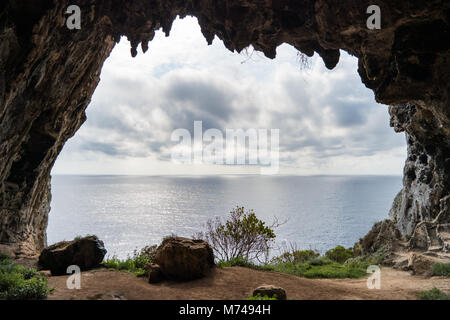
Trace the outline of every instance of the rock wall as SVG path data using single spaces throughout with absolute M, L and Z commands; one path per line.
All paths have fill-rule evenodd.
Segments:
M 275 58 L 277 45 L 287 42 L 310 57 L 317 51 L 328 68 L 333 69 L 339 61 L 339 50 L 343 49 L 359 58 L 359 73 L 364 84 L 373 90 L 377 101 L 386 104 L 397 104 L 390 109 L 395 130 L 407 132 L 408 154 L 400 208 L 392 214 L 404 234 L 411 234 L 419 221 L 433 219 L 444 209 L 443 219 L 448 221 L 448 207 L 440 204 L 449 193 L 448 178 L 448 140 L 450 127 L 449 88 L 449 35 L 450 1 L 332 0 L 122 0 L 5 0 L 0 5 L 0 246 L 18 255 L 30 255 L 43 249 L 50 199 L 50 171 L 65 142 L 75 133 L 85 120 L 85 110 L 98 83 L 102 65 L 121 36 L 127 36 L 131 43 L 131 54 L 135 57 L 139 44 L 146 52 L 155 32 L 161 27 L 168 35 L 175 17 L 192 15 L 197 17 L 203 34 L 209 44 L 217 35 L 229 50 L 241 50 L 252 45 L 270 58 Z M 70 30 L 65 26 L 67 6 L 77 4 L 81 9 L 81 30 Z M 377 5 L 381 7 L 382 29 L 370 31 L 366 26 L 368 5 Z
M 393 105 L 388 108 L 391 115 L 391 124 L 396 132 L 404 132 L 407 140 L 408 153 L 404 169 L 403 188 L 396 197 L 389 215 L 406 239 L 410 239 L 409 248 L 427 250 L 431 248 L 445 251 L 450 250 L 450 239 L 439 235 L 440 231 L 450 232 L 450 137 L 447 132 L 448 128 L 430 111 L 411 103 L 397 105 Z

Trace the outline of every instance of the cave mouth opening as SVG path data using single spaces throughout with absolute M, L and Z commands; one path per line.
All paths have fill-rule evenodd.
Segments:
M 49 244 L 83 234 L 96 234 L 113 248 L 111 253 L 123 256 L 139 247 L 159 242 L 163 236 L 174 233 L 183 236 L 192 236 L 210 217 L 206 212 L 215 212 L 225 215 L 236 205 L 249 207 L 268 220 L 274 215 L 296 221 L 280 228 L 280 239 L 324 252 L 334 246 L 329 241 L 350 246 L 366 233 L 375 222 L 386 218 L 395 195 L 402 187 L 401 174 L 406 151 L 404 137 L 392 133 L 386 108 L 375 103 L 372 92 L 364 86 L 356 72 L 357 60 L 342 51 L 340 64 L 332 71 L 327 70 L 319 56 L 304 61 L 294 48 L 287 45 L 279 46 L 275 61 L 267 59 L 250 48 L 246 54 L 231 54 L 217 38 L 212 45 L 207 47 L 195 17 L 174 21 L 170 38 L 166 38 L 158 32 L 147 53 L 131 58 L 125 38 L 116 46 L 103 68 L 101 81 L 87 110 L 87 121 L 74 138 L 67 142 L 52 171 L 52 209 L 49 216 L 48 237 Z M 280 130 L 280 160 L 282 164 L 280 177 L 258 177 L 254 166 L 218 166 L 178 165 L 170 163 L 171 131 L 181 128 L 191 131 L 196 120 L 203 121 L 204 129 L 263 128 Z M 208 195 L 212 192 L 224 198 L 207 197 L 199 202 L 199 195 Z M 329 202 L 329 206 L 317 207 L 317 203 Z M 366 211 L 365 219 L 356 218 Z M 302 70 L 305 61 L 310 67 Z M 68 218 L 72 227 L 66 229 Z M 322 239 L 325 233 L 330 239 Z M 80 201 L 83 196 L 89 201 Z

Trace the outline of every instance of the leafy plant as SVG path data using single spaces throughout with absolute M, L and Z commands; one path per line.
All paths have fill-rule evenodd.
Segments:
M 419 299 L 422 300 L 450 300 L 450 296 L 446 294 L 440 290 L 436 288 L 434 288 L 432 289 L 427 291 L 423 291 L 419 293 Z
M 363 278 L 366 274 L 366 269 L 364 268 L 348 266 L 334 262 L 322 257 L 317 259 L 312 260 L 306 263 L 300 263 L 296 264 L 292 263 L 283 263 L 272 265 L 274 271 L 309 278 Z
M 229 219 L 223 223 L 221 218 L 211 219 L 206 222 L 206 231 L 198 233 L 194 238 L 205 240 L 211 245 L 218 260 L 227 261 L 240 257 L 248 261 L 263 261 L 263 258 L 267 259 L 269 251 L 273 246 L 276 236 L 273 229 L 280 225 L 277 220 L 272 225 L 267 226 L 265 222 L 257 218 L 253 210 L 245 211 L 244 207 L 237 207 L 230 212 Z
M 432 274 L 433 276 L 437 276 L 450 277 L 450 263 L 434 263 L 432 267 Z
M 0 264 L 4 261 L 11 261 L 12 259 L 10 255 L 4 253 L 0 253 Z
M 311 258 L 307 263 L 312 266 L 321 266 L 328 265 L 333 263 L 333 261 L 326 257 L 314 257 L 316 258 Z
M 153 260 L 155 256 L 157 245 L 145 247 L 139 251 L 134 249 L 133 255 L 126 258 L 127 259 L 121 260 L 114 256 L 108 259 L 102 263 L 105 267 L 116 270 L 121 271 L 126 271 L 134 274 L 137 276 L 145 276 L 146 274 L 145 266 Z
M 343 263 L 354 256 L 353 249 L 349 248 L 347 249 L 342 246 L 338 246 L 326 252 L 325 256 L 331 260 L 341 263 Z
M 84 238 L 92 237 L 99 238 L 96 235 L 92 234 L 86 234 L 85 236 L 77 235 L 73 240 L 75 241 L 80 240 Z
M 237 257 L 226 261 L 220 260 L 216 265 L 221 268 L 228 267 L 233 267 L 237 266 L 244 267 L 256 270 L 268 271 L 272 271 L 273 267 L 270 265 L 258 265 L 250 262 L 241 257 Z
M 270 263 L 283 263 L 287 262 L 296 263 L 303 263 L 311 259 L 319 257 L 321 254 L 313 250 L 298 250 L 295 243 L 289 243 L 289 245 L 283 244 L 281 248 L 282 254 L 272 259 Z
M 261 294 L 257 294 L 256 296 L 250 296 L 250 297 L 246 299 L 249 300 L 277 300 L 277 295 L 275 294 L 274 296 L 270 297 L 267 295 L 261 296 Z
M 14 264 L 10 258 L 4 255 L 0 256 L 0 299 L 15 300 L 45 299 L 47 297 L 49 290 L 45 276 L 39 274 L 36 269 L 22 266 Z

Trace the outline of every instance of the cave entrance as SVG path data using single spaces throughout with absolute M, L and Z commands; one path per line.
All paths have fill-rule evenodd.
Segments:
M 77 135 L 66 144 L 53 169 L 52 188 L 53 197 L 48 230 L 48 243 L 94 233 L 104 240 L 109 252 L 122 257 L 139 247 L 159 242 L 163 236 L 174 233 L 180 236 L 192 236 L 210 217 L 227 214 L 236 204 L 254 210 L 259 217 L 269 221 L 274 215 L 290 221 L 277 232 L 278 239 L 296 243 L 302 248 L 323 251 L 339 244 L 350 246 L 367 232 L 374 222 L 386 218 L 394 196 L 402 187 L 401 174 L 406 153 L 404 138 L 390 129 L 387 108 L 374 102 L 373 92 L 363 86 L 357 72 L 357 59 L 341 51 L 341 61 L 334 71 L 327 70 L 319 56 L 305 61 L 292 46 L 283 45 L 278 48 L 276 60 L 270 60 L 249 48 L 245 54 L 230 53 L 217 38 L 211 46 L 207 46 L 196 19 L 188 17 L 174 22 L 170 37 L 166 39 L 160 31 L 150 45 L 149 52 L 130 58 L 128 42 L 123 38 L 103 67 L 102 79 L 87 110 L 88 119 Z M 202 120 L 204 130 L 214 128 L 224 132 L 228 129 L 280 129 L 280 175 L 260 177 L 257 166 L 181 165 L 171 163 L 171 132 L 180 128 L 191 131 L 196 120 Z

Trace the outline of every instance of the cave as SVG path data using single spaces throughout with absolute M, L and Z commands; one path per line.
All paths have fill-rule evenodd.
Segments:
M 85 111 L 98 84 L 103 63 L 123 35 L 131 42 L 131 55 L 136 57 L 138 45 L 145 54 L 156 30 L 161 28 L 168 36 L 175 17 L 196 16 L 204 37 L 210 45 L 216 35 L 228 50 L 240 52 L 251 45 L 272 60 L 276 55 L 276 48 L 283 43 L 289 44 L 308 56 L 318 53 L 329 70 L 338 64 L 341 49 L 358 58 L 358 72 L 363 83 L 374 92 L 377 102 L 390 105 L 391 125 L 396 132 L 406 132 L 408 152 L 403 175 L 403 188 L 394 200 L 389 217 L 412 250 L 449 251 L 450 247 L 450 121 L 449 95 L 450 91 L 449 40 L 450 2 L 437 0 L 428 1 L 290 0 L 227 0 L 127 1 L 79 0 L 74 3 L 67 0 L 7 0 L 0 5 L 0 249 L 18 257 L 35 258 L 46 245 L 46 230 L 51 199 L 50 172 L 66 141 L 75 134 L 86 119 Z M 81 28 L 67 28 L 67 8 L 74 4 L 80 7 Z M 381 28 L 367 28 L 368 7 L 372 5 L 380 6 Z

